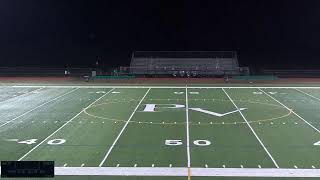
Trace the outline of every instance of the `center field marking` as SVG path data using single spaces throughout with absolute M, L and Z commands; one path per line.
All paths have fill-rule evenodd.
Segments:
M 268 96 L 278 103 L 280 104 L 287 109 L 292 111 L 292 113 L 302 120 L 312 128 L 319 133 L 320 133 L 320 130 L 315 127 L 299 115 L 295 112 L 282 103 L 272 96 L 266 93 L 266 92 L 259 88 L 260 92 L 261 91 Z
M 187 137 L 186 142 L 187 140 L 187 167 L 189 168 L 191 167 L 190 154 L 190 148 L 189 133 L 189 112 L 188 97 L 188 91 L 187 87 L 185 88 L 186 94 L 185 92 L 186 104 L 186 133 Z
M 72 121 L 81 114 L 81 113 L 98 101 L 108 94 L 113 90 L 115 89 L 112 89 L 110 90 L 106 93 L 104 94 L 100 97 L 90 104 L 85 108 L 84 108 L 77 114 L 65 123 L 51 134 L 48 136 L 42 141 L 34 147 L 24 155 L 20 158 L 17 160 L 20 161 L 23 159 L 37 148 L 46 141 L 50 138 L 56 133 Z
M 149 124 L 164 125 L 162 124 L 169 125 L 177 124 L 180 125 L 184 125 L 187 123 L 185 122 L 179 122 L 181 123 L 173 122 L 175 123 L 169 122 L 162 122 L 157 123 L 146 121 L 140 122 L 142 121 L 130 121 L 130 123 Z M 235 124 L 243 124 L 247 123 L 243 121 L 239 121 L 239 122 L 226 123 L 222 122 L 218 122 L 212 123 L 214 122 L 207 123 L 203 123 L 189 122 L 189 125 L 205 125 L 220 124 L 224 124 L 228 125 Z M 292 112 L 287 110 L 288 112 L 287 114 L 280 116 L 272 118 L 262 119 L 250 121 L 247 121 L 250 123 L 255 123 L 269 121 L 283 118 L 289 116 L 291 113 Z M 87 109 L 83 112 L 89 116 L 100 119 L 102 119 L 110 121 L 126 122 L 126 120 L 122 119 L 110 118 L 98 116 L 91 114 L 86 111 L 89 109 Z M 96 106 L 98 105 L 93 105 L 95 106 L 91 106 L 90 109 Z M 285 109 L 284 107 L 279 105 L 281 108 Z M 139 112 L 145 112 L 143 111 L 136 111 Z M 81 122 L 82 121 L 78 122 L 81 123 Z M 104 123 L 104 122 L 105 121 L 101 122 Z M 248 102 L 250 101 L 245 101 Z M 106 104 L 108 103 L 103 103 Z M 97 104 L 100 105 L 102 104 Z M 190 107 L 189 109 L 191 109 Z
M 220 114 L 222 113 L 218 113 L 202 109 L 203 108 L 189 108 L 192 110 L 205 113 L 208 114 L 219 117 L 223 117 L 223 116 L 231 114 L 242 110 L 246 110 L 248 108 L 240 108 L 236 110 L 230 112 L 224 113 Z
M 102 166 L 108 157 L 112 150 L 115 145 L 122 134 L 124 130 L 125 130 L 131 119 L 139 107 L 142 102 L 149 92 L 151 88 L 149 88 L 140 101 L 132 113 L 129 118 L 126 122 L 122 129 L 113 143 L 107 152 L 102 160 L 99 165 L 99 167 L 103 167 Z
M 261 121 L 269 121 L 283 118 L 289 116 L 292 112 L 288 110 L 279 104 L 273 104 L 260 102 L 256 101 L 251 101 L 247 100 L 245 101 L 241 101 L 244 102 L 253 103 L 263 105 L 278 107 L 282 109 L 284 109 L 289 112 L 288 113 L 284 115 L 271 118 L 263 119 L 258 119 L 250 121 L 247 122 L 252 123 L 253 123 Z M 109 118 L 107 117 L 99 116 L 92 114 L 87 109 L 83 112 L 90 116 L 96 118 L 114 121 L 120 121 L 125 123 L 126 121 L 125 119 Z M 113 99 L 113 101 L 103 102 L 105 103 L 96 104 L 90 107 L 90 108 L 94 108 L 98 106 L 104 105 L 112 103 L 127 103 L 126 99 Z M 151 111 L 156 108 L 154 107 L 158 104 L 146 104 L 146 107 L 150 107 L 151 112 L 158 112 L 156 111 Z M 181 105 L 177 106 L 177 104 L 161 104 L 164 105 L 176 105 L 170 108 L 183 108 L 185 107 L 185 105 Z M 215 100 L 223 102 L 227 100 L 217 99 Z M 174 123 L 176 124 L 185 125 L 185 121 L 184 123 L 180 122 L 182 123 Z M 151 122 L 145 121 L 143 122 L 139 122 L 147 124 Z M 136 121 L 130 121 L 130 123 L 139 123 Z M 172 125 L 172 123 L 164 123 L 162 124 Z M 202 125 L 209 125 L 209 123 L 202 123 Z M 170 107 L 158 107 L 158 109 L 163 108 L 168 108 Z M 177 100 L 181 100 L 185 101 L 185 98 L 181 99 L 175 99 Z M 167 100 L 165 99 L 152 99 L 155 100 Z M 239 121 L 241 122 L 236 122 L 239 123 L 247 123 L 243 121 Z M 134 99 L 134 101 L 140 101 L 140 99 Z M 136 111 L 139 112 L 149 112 L 147 111 Z M 188 97 L 188 101 L 192 100 L 196 100 L 194 99 L 189 99 Z M 194 125 L 191 121 L 189 125 Z M 162 123 L 152 123 L 154 124 L 158 124 L 160 125 Z M 222 124 L 220 123 L 212 123 L 215 124 Z M 148 99 L 144 99 L 147 100 L 151 100 L 150 98 Z M 234 100 L 235 103 L 238 100 Z M 231 124 L 229 123 L 224 123 L 227 124 Z M 210 100 L 212 99 L 207 99 Z
M 10 120 L 5 123 L 0 125 L 0 128 L 13 121 L 14 121 L 19 118 L 24 116 L 33 111 L 47 104 L 60 98 L 77 90 L 78 89 L 80 88 L 75 88 L 77 89 L 74 89 L 57 97 L 37 106 L 34 108 L 14 118 Z
M 239 112 L 242 117 L 246 122 L 246 123 L 252 132 L 255 136 L 256 138 L 259 142 L 270 158 L 273 162 L 276 167 L 279 168 L 278 164 L 277 163 L 267 149 L 256 133 L 253 129 L 250 124 L 242 113 L 240 110 Z M 224 92 L 235 107 L 235 108 L 239 109 L 237 105 L 236 105 L 232 99 L 224 89 L 225 88 L 222 88 L 223 92 Z

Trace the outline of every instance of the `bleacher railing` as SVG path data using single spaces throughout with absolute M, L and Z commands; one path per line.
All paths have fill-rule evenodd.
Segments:
M 142 74 L 149 75 L 174 75 L 172 76 L 188 75 L 192 76 L 207 75 L 248 75 L 249 71 L 248 67 L 223 68 L 218 67 L 200 67 L 181 66 L 177 67 L 157 67 L 153 68 L 137 67 L 120 67 L 119 72 L 119 74 L 126 75 L 144 75 Z

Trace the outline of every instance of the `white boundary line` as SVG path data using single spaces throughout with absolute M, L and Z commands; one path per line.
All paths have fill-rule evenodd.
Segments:
M 263 148 L 273 162 L 276 167 L 279 168 L 278 164 L 277 163 L 272 156 L 265 146 L 256 133 L 248 122 L 244 115 L 242 113 L 239 109 L 237 105 L 236 105 L 232 99 L 224 89 L 223 87 L 222 89 L 232 103 L 239 112 L 242 117 L 245 121 L 248 126 L 252 132 Z
M 295 115 L 302 120 L 312 128 L 319 133 L 320 133 L 320 130 L 315 127 L 299 115 L 291 109 L 289 108 L 285 105 L 279 101 L 275 98 L 264 91 L 262 89 L 258 88 L 259 90 L 263 92 L 263 93 L 271 98 L 275 101 L 280 104 L 285 108 L 290 111 Z
M 300 92 L 308 96 L 318 100 L 320 101 L 320 98 L 314 96 L 301 90 L 295 88 L 295 90 Z
M 29 110 L 22 114 L 8 121 L 3 124 L 0 125 L 0 128 L 13 121 L 14 121 L 19 118 L 26 115 L 27 114 L 43 106 L 56 100 L 75 91 L 80 88 L 75 88 L 77 89 L 74 89 L 70 91 L 68 91 L 68 92 L 61 95 L 46 102 L 41 104 L 30 110 Z
M 20 158 L 17 160 L 20 161 L 23 159 L 38 147 L 46 141 L 56 133 L 68 124 L 74 119 L 77 117 L 84 111 L 91 106 L 96 102 L 98 101 L 108 94 L 112 91 L 114 90 L 114 88 L 108 91 L 108 92 L 104 94 L 89 105 L 81 110 L 81 111 L 65 123 L 51 134 L 48 136 L 42 141 L 34 147 L 24 155 Z
M 151 86 L 124 85 L 126 86 L 112 85 L 103 86 L 95 85 L 75 85 L 77 86 L 69 85 L 44 85 L 46 86 L 40 85 L 16 85 L 8 87 L 15 87 L 19 88 L 24 87 L 38 87 L 57 88 L 118 88 L 116 89 L 125 88 L 144 88 L 142 89 L 151 88 L 164 88 L 168 89 L 185 88 L 185 86 L 175 86 L 161 85 L 155 86 L 149 85 Z M 212 89 L 229 88 L 233 88 L 237 89 L 237 88 L 241 89 L 246 88 L 250 89 L 263 88 L 286 89 L 284 88 L 291 89 L 296 89 L 294 88 L 300 89 L 300 88 L 304 89 L 308 88 L 309 89 L 320 89 L 320 86 L 216 86 L 212 85 L 214 86 L 190 86 L 187 88 L 200 89 Z
M 159 167 L 115 167 L 55 167 L 55 176 L 64 176 L 68 175 L 79 176 L 168 176 L 176 176 L 184 177 L 188 176 L 188 168 L 178 167 L 173 168 Z M 192 171 L 192 176 L 213 177 L 277 177 L 299 177 L 303 178 L 310 177 L 320 177 L 320 169 L 285 169 L 263 168 L 201 168 L 190 168 Z
M 188 107 L 189 109 L 188 100 L 188 91 L 186 86 L 185 90 L 186 106 L 186 130 L 187 140 L 186 138 L 187 144 L 187 167 L 190 168 L 191 166 L 190 150 L 189 129 L 189 114 Z
M 99 167 L 103 167 L 102 166 L 105 162 L 112 150 L 115 145 L 122 134 L 126 128 L 128 124 L 137 110 L 140 105 L 144 99 L 147 95 L 151 88 L 149 88 L 140 101 L 132 113 L 129 118 L 126 122 L 122 129 L 107 152 L 102 160 L 99 165 Z

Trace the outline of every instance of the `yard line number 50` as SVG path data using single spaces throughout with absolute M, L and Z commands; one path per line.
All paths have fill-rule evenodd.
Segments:
M 165 140 L 165 145 L 172 146 L 178 146 L 183 145 L 183 144 L 182 140 Z M 194 144 L 198 146 L 207 146 L 211 144 L 211 142 L 207 140 L 194 140 L 193 143 Z M 312 145 L 316 146 L 320 146 L 320 141 L 317 142 Z
M 165 140 L 165 145 L 172 146 L 179 146 L 183 144 L 182 140 Z M 193 143 L 194 145 L 201 146 L 207 146 L 211 144 L 211 142 L 207 140 L 194 140 Z

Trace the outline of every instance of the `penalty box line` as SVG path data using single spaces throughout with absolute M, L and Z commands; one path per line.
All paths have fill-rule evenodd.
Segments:
M 242 118 L 243 118 L 250 129 L 265 151 L 276 167 L 279 168 L 278 164 L 277 163 L 271 154 L 265 146 L 259 137 L 251 126 L 248 122 L 246 118 L 243 114 L 239 109 L 237 105 L 236 105 L 232 99 L 224 89 L 223 87 L 222 89 L 223 91 L 235 107 L 235 108 L 240 111 L 239 112 Z
M 124 131 L 132 118 L 135 113 L 142 102 L 145 98 L 149 92 L 151 88 L 149 88 L 144 95 L 138 104 L 135 108 L 134 110 L 127 121 L 118 135 L 109 149 L 106 153 L 104 157 L 101 162 L 100 161 L 99 167 L 102 167 L 105 162 L 107 159 L 113 148 Z
M 32 152 L 42 144 L 50 138 L 64 127 L 72 121 L 88 108 L 92 106 L 95 103 L 104 97 L 112 91 L 114 90 L 114 88 L 108 91 L 108 92 L 104 94 L 100 97 L 94 101 L 86 107 L 84 108 L 77 114 L 65 123 L 51 134 L 48 136 L 42 141 L 30 150 L 24 155 L 20 158 L 17 160 L 20 161 L 30 154 Z
M 259 90 L 272 99 L 281 105 L 285 108 L 290 111 L 300 119 L 303 121 L 313 129 L 319 133 L 320 133 L 320 130 L 316 128 L 316 127 L 311 124 L 306 120 L 291 109 L 285 105 L 275 98 L 264 91 L 262 89 L 258 88 Z

